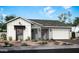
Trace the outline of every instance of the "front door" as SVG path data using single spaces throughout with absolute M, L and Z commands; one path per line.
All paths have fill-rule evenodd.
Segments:
M 17 28 L 16 31 L 16 40 L 23 40 L 23 29 Z
M 25 28 L 25 26 L 20 25 L 22 26 L 16 25 L 14 27 L 16 31 L 16 40 L 23 40 L 23 32 Z

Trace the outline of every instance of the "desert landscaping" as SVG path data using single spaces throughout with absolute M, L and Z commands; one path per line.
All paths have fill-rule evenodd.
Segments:
M 21 41 L 9 40 L 11 41 L 5 40 L 0 40 L 0 47 L 11 47 L 16 46 L 14 47 L 26 46 L 26 47 L 29 46 L 50 46 L 59 45 L 57 46 L 61 45 L 59 46 L 67 45 L 71 45 L 78 44 L 78 42 L 79 40 L 54 40 L 50 39 L 52 40 L 25 40 Z

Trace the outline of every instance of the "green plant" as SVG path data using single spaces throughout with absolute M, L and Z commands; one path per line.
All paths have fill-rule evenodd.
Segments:
M 39 40 L 42 40 L 42 38 L 39 38 Z
M 25 41 L 28 41 L 28 39 L 25 39 Z
M 36 38 L 35 40 L 31 40 L 34 42 L 37 42 Z
M 45 39 L 45 41 L 48 41 L 50 39 Z
M 4 48 L 5 47 L 10 47 L 14 45 L 12 44 L 11 44 L 8 42 L 4 42 L 5 44 Z
M 20 39 L 20 41 L 23 41 L 23 39 Z
M 72 38 L 71 39 L 75 38 L 75 32 L 72 32 Z
M 30 40 L 30 37 L 28 35 L 27 40 Z
M 24 43 L 23 42 L 21 46 L 28 46 L 28 45 Z
M 38 44 L 42 44 L 41 45 L 47 44 L 47 41 L 43 41 Z
M 12 41 L 12 37 L 9 37 L 9 41 Z
M 1 38 L 5 40 L 7 39 L 6 36 L 6 34 L 1 34 Z

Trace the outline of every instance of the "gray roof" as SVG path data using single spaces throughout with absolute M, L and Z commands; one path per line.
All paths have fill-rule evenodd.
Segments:
M 33 19 L 28 19 L 31 20 L 40 24 L 43 24 L 45 26 L 72 26 L 72 24 L 66 24 L 57 20 L 45 20 Z
M 42 20 L 38 19 L 27 19 L 27 20 L 23 18 L 22 19 L 31 23 L 34 22 L 32 23 L 40 24 L 46 26 L 72 26 L 72 24 L 66 24 L 57 20 L 44 20 L 40 19 Z M 11 22 L 19 18 L 20 18 L 22 17 L 18 17 L 14 18 L 6 22 L 7 23 Z

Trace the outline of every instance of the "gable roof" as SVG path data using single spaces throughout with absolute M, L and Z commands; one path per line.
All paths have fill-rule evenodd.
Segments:
M 38 23 L 43 24 L 45 26 L 72 26 L 72 24 L 66 24 L 57 20 L 45 20 L 33 19 L 28 19 Z
M 72 24 L 66 24 L 57 20 L 45 20 L 33 19 L 27 19 L 19 17 L 15 17 L 17 18 L 14 18 L 6 22 L 6 24 L 15 20 L 20 18 L 23 19 L 23 20 L 28 22 L 32 24 L 36 24 L 46 26 L 72 26 Z
M 23 20 L 28 22 L 32 24 L 35 23 L 35 24 L 42 25 L 42 24 L 29 20 L 21 17 L 18 17 L 14 18 L 6 22 L 6 24 L 15 20 L 20 18 L 23 19 Z

